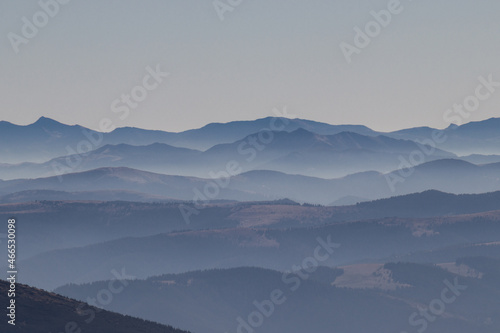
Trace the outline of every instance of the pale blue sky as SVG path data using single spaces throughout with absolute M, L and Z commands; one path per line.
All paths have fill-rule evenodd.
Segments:
M 474 92 L 479 76 L 491 74 L 500 81 L 500 19 L 500 2 L 496 0 L 459 1 L 455 0 L 401 0 L 404 10 L 348 64 L 339 47 L 340 42 L 353 43 L 355 26 L 364 27 L 372 18 L 369 11 L 386 9 L 388 1 L 350 0 L 245 0 L 221 21 L 210 0 L 145 0 L 139 1 L 71 0 L 31 39 L 15 53 L 8 38 L 10 31 L 21 36 L 22 17 L 31 18 L 41 9 L 37 1 L 0 1 L 0 119 L 27 125 L 43 115 L 70 124 L 78 123 L 96 129 L 101 118 L 110 118 L 115 125 L 178 131 L 201 126 L 207 123 L 256 118 L 272 115 L 272 108 L 285 106 L 297 117 L 337 124 L 346 123 L 364 124 L 378 130 L 389 130 L 424 125 L 443 127 L 448 125 L 443 119 L 444 111 Z M 158 64 L 171 75 L 123 120 L 111 111 L 111 102 L 142 82 L 148 65 L 154 68 Z M 468 120 L 478 120 L 500 116 L 500 90 L 483 104 Z

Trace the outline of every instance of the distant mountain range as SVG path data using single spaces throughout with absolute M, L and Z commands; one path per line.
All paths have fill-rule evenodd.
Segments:
M 133 146 L 126 144 L 106 145 L 83 155 L 75 154 L 55 158 L 43 163 L 0 164 L 0 174 L 2 179 L 31 178 L 45 177 L 78 171 L 85 171 L 105 167 L 128 167 L 162 174 L 206 177 L 226 171 L 228 161 L 236 162 L 238 172 L 264 169 L 288 173 L 330 178 L 342 176 L 353 173 L 373 170 L 385 172 L 395 169 L 401 164 L 400 156 L 409 156 L 413 152 L 425 149 L 420 145 L 410 140 L 398 140 L 383 136 L 366 136 L 350 132 L 343 132 L 332 135 L 320 135 L 300 128 L 292 132 L 265 132 L 269 138 L 258 140 L 260 133 L 255 133 L 240 140 L 227 144 L 218 144 L 204 152 L 191 149 L 174 147 L 163 143 L 154 143 L 147 146 Z M 437 149 L 432 154 L 426 157 L 426 161 L 456 157 L 456 155 Z
M 126 199 L 125 193 L 136 193 L 128 198 L 141 197 L 151 199 L 161 201 L 168 199 L 198 202 L 216 200 L 257 201 L 282 199 L 287 198 L 298 202 L 328 205 L 347 197 L 355 197 L 371 200 L 425 191 L 432 189 L 455 194 L 492 192 L 500 190 L 500 163 L 478 165 L 455 159 L 445 159 L 429 162 L 416 166 L 408 178 L 399 170 L 384 174 L 376 172 L 365 172 L 334 179 L 327 179 L 287 174 L 275 171 L 260 170 L 247 172 L 226 179 L 218 180 L 190 177 L 165 175 L 121 167 L 115 168 L 102 168 L 78 173 L 66 174 L 62 180 L 55 176 L 46 178 L 0 181 L 0 200 L 9 200 L 9 195 L 19 192 L 41 190 L 72 192 L 91 192 L 98 193 L 98 198 L 105 199 L 108 192 L 108 200 Z
M 282 131 L 291 132 L 301 129 L 320 135 L 329 136 L 345 132 L 355 133 L 364 136 L 384 136 L 404 140 L 419 140 L 423 142 L 433 138 L 432 133 L 437 129 L 427 128 L 414 128 L 387 133 L 376 132 L 364 126 L 356 125 L 333 125 L 300 119 L 273 118 L 269 117 L 250 121 L 238 121 L 221 124 L 217 123 L 209 124 L 199 129 L 195 129 L 177 133 L 130 128 L 119 128 L 109 133 L 101 133 L 102 137 L 79 125 L 68 126 L 51 119 L 43 117 L 31 125 L 23 126 L 15 125 L 4 121 L 0 122 L 0 163 L 18 164 L 24 162 L 45 162 L 57 157 L 70 155 L 75 152 L 87 152 L 89 147 L 94 150 L 108 144 L 126 144 L 138 146 L 150 145 L 156 143 L 160 143 L 197 150 L 206 150 L 216 145 L 232 143 L 264 130 Z M 500 154 L 500 118 L 493 118 L 484 121 L 465 124 L 461 126 L 451 126 L 441 132 L 447 137 L 443 142 L 438 144 L 438 148 L 460 155 L 479 154 Z
M 439 148 L 453 152 L 460 155 L 479 154 L 499 154 L 500 150 L 500 118 L 491 118 L 487 120 L 467 123 L 460 126 L 452 125 L 442 131 L 442 134 L 446 136 L 446 140 L 442 143 L 437 145 Z M 412 140 L 425 140 L 433 137 L 433 133 L 436 129 L 425 127 L 417 127 L 388 133 L 388 136 L 395 138 L 402 138 Z
M 408 332 L 416 329 L 412 317 L 443 298 L 443 281 L 460 281 L 468 286 L 458 302 L 447 302 L 441 315 L 420 328 L 427 332 L 498 333 L 500 326 L 500 117 L 439 130 L 422 126 L 383 134 L 359 125 L 333 125 L 300 119 L 273 118 L 209 124 L 201 128 L 177 133 L 122 127 L 107 133 L 93 132 L 79 125 L 69 126 L 44 117 L 26 127 L 0 121 L 0 216 L 4 221 L 15 218 L 18 281 L 33 286 L 18 285 L 19 332 L 69 331 L 67 323 L 75 322 L 85 332 L 180 332 L 171 327 L 103 311 L 89 324 L 78 307 L 88 305 L 34 288 L 55 289 L 59 293 L 87 302 L 92 295 L 104 296 L 116 270 L 128 272 L 125 291 L 113 294 L 113 301 L 105 304 L 108 310 L 185 328 L 199 333 L 310 332 Z M 273 316 L 264 314 L 261 301 L 288 283 L 283 274 L 293 274 L 301 278 L 299 292 L 283 295 L 291 301 L 274 305 Z M 241 322 L 252 317 L 266 322 L 253 328 Z M 0 300 L 6 300 L 7 283 L 0 280 Z M 7 246 L 0 246 L 0 255 L 7 259 Z M 5 320 L 0 323 L 0 331 L 5 331 Z M 7 234 L 0 232 L 0 245 Z
M 265 129 L 293 131 L 302 128 L 320 134 L 330 135 L 348 131 L 371 135 L 376 133 L 364 126 L 333 125 L 298 119 L 274 118 L 269 117 L 251 121 L 237 121 L 223 124 L 213 123 L 198 129 L 176 133 L 153 130 L 146 130 L 128 127 L 116 129 L 109 133 L 103 133 L 102 142 L 97 135 L 94 140 L 101 142 L 93 147 L 98 149 L 101 145 L 112 144 L 149 145 L 155 143 L 163 143 L 179 147 L 184 147 L 199 150 L 205 150 L 217 144 L 230 143 Z M 31 125 L 23 126 L 17 125 L 4 121 L 0 121 L 0 163 L 44 162 L 56 157 L 70 155 L 67 146 L 76 151 L 81 141 L 89 141 L 90 134 L 88 129 L 78 125 L 71 126 L 63 124 L 49 118 L 43 117 Z

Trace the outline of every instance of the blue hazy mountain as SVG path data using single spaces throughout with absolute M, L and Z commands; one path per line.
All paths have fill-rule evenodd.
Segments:
M 165 144 L 156 143 L 146 146 L 135 146 L 126 144 L 110 145 L 103 146 L 83 155 L 75 154 L 55 158 L 43 163 L 34 163 L 28 162 L 17 164 L 0 164 L 0 174 L 5 179 L 46 177 L 79 171 L 90 170 L 105 167 L 128 167 L 148 171 L 160 173 L 166 173 L 174 175 L 196 175 L 200 172 L 201 151 L 184 148 L 175 147 Z
M 393 139 L 382 135 L 367 136 L 351 132 L 343 132 L 331 135 L 322 135 L 300 128 L 290 132 L 257 132 L 231 143 L 217 145 L 203 152 L 186 148 L 180 148 L 161 143 L 156 143 L 145 146 L 135 146 L 127 144 L 106 145 L 85 154 L 76 154 L 59 157 L 43 163 L 23 163 L 15 165 L 4 164 L 0 166 L 0 175 L 4 179 L 48 177 L 53 175 L 106 167 L 128 167 L 141 170 L 172 175 L 207 177 L 211 176 L 210 172 L 216 173 L 225 170 L 228 161 L 236 161 L 240 172 L 262 169 L 326 178 L 339 177 L 358 172 L 371 171 L 387 172 L 397 168 L 401 163 L 401 158 L 409 156 L 414 152 L 420 152 L 432 149 L 409 140 Z M 425 157 L 427 161 L 444 158 L 452 158 L 456 155 L 434 148 L 432 152 Z
M 437 147 L 460 155 L 479 154 L 500 154 L 500 118 L 491 118 L 486 120 L 467 123 L 460 126 L 452 125 L 440 132 L 445 138 L 442 143 L 438 143 Z M 432 138 L 436 129 L 425 127 L 418 127 L 387 133 L 387 135 L 395 138 L 415 140 L 428 140 Z
M 178 133 L 165 133 L 163 137 L 157 132 L 156 142 L 161 142 L 170 144 L 181 147 L 187 147 L 201 150 L 205 150 L 217 144 L 234 142 L 244 137 L 263 130 L 268 130 L 293 131 L 297 129 L 302 128 L 315 133 L 326 135 L 331 135 L 346 131 L 350 131 L 365 135 L 374 135 L 377 133 L 365 126 L 359 125 L 332 125 L 324 123 L 301 119 L 291 119 L 276 117 L 266 117 L 261 119 L 245 121 L 234 121 L 226 123 L 211 123 L 198 129 L 193 129 Z M 119 143 L 128 143 L 122 139 L 129 137 L 130 139 L 142 136 L 142 140 L 152 140 L 151 136 L 147 131 L 129 127 L 127 128 L 118 128 L 110 134 L 107 142 L 116 144 Z M 130 144 L 138 144 L 138 138 L 135 142 L 129 141 Z
M 69 155 L 65 148 L 68 145 L 75 145 L 86 137 L 81 133 L 86 129 L 77 125 L 73 126 L 65 125 L 46 117 L 42 117 L 34 123 L 26 126 L 15 125 L 4 121 L 0 121 L 0 163 L 18 163 L 28 161 L 44 161 L 56 156 L 65 155 Z
M 431 139 L 438 130 L 422 126 L 389 133 L 378 133 L 364 126 L 327 124 L 299 119 L 270 118 L 214 124 L 179 133 L 122 127 L 109 133 L 96 133 L 78 125 L 69 126 L 44 117 L 24 127 L 0 121 L 0 216 L 16 218 L 20 282 L 49 289 L 70 283 L 93 283 L 89 285 L 67 285 L 59 291 L 85 301 L 89 294 L 105 295 L 112 270 L 124 270 L 142 280 L 129 281 L 130 288 L 113 298 L 111 310 L 207 333 L 229 331 L 237 316 L 253 312 L 252 301 L 266 296 L 283 282 L 280 271 L 298 270 L 296 265 L 311 260 L 320 239 L 330 239 L 320 244 L 340 244 L 313 274 L 304 280 L 300 292 L 286 296 L 296 300 L 278 309 L 261 331 L 328 332 L 332 329 L 356 333 L 369 330 L 394 331 L 408 330 L 408 316 L 443 294 L 443 279 L 459 279 L 468 285 L 461 301 L 446 305 L 446 314 L 428 326 L 427 332 L 494 333 L 499 329 L 500 196 L 500 117 L 439 130 L 444 138 L 435 148 Z M 68 300 L 20 286 L 20 308 L 42 323 L 44 311 L 59 313 L 63 323 L 80 314 Z M 102 312 L 100 327 L 110 331 L 153 331 L 166 328 Z M 47 326 L 39 325 L 28 331 L 46 331 Z M 0 253 L 6 258 L 7 246 Z M 375 264 L 379 269 L 366 271 Z M 3 291 L 8 285 L 0 282 Z
M 76 125 L 70 126 L 42 116 L 37 122 L 26 126 L 15 125 L 5 121 L 0 121 L 0 163 L 43 162 L 59 156 L 71 155 L 71 149 L 78 153 L 78 146 L 87 141 L 91 143 L 94 149 L 106 144 L 112 144 L 149 145 L 155 143 L 162 143 L 199 150 L 205 150 L 217 144 L 233 142 L 251 134 L 270 127 L 288 131 L 304 128 L 322 134 L 335 134 L 344 131 L 356 131 L 362 134 L 370 134 L 375 133 L 365 126 L 345 125 L 331 125 L 307 120 L 278 118 L 264 118 L 251 121 L 238 121 L 221 124 L 217 123 L 209 124 L 201 128 L 177 133 L 154 130 L 148 130 L 129 127 L 118 128 L 109 133 L 104 133 L 101 141 L 98 135 L 81 126 Z
M 250 171 L 228 178 L 215 179 L 165 175 L 123 167 L 115 168 L 102 168 L 76 173 L 67 174 L 61 179 L 57 176 L 33 179 L 19 179 L 0 182 L 0 195 L 31 190 L 46 190 L 71 192 L 94 191 L 126 191 L 139 192 L 147 195 L 180 200 L 199 201 L 222 200 L 252 201 L 257 200 L 274 200 L 287 198 L 301 203 L 330 204 L 347 196 L 361 197 L 371 200 L 424 191 L 432 189 L 455 194 L 492 192 L 500 190 L 500 163 L 477 165 L 455 159 L 443 159 L 420 164 L 411 170 L 398 170 L 385 174 L 377 172 L 365 172 L 353 174 L 342 178 L 328 179 L 282 173 L 277 171 L 263 170 Z
M 238 121 L 226 123 L 213 123 L 200 128 L 177 133 L 154 130 L 148 130 L 128 127 L 116 129 L 109 133 L 104 133 L 102 139 L 96 134 L 81 126 L 77 125 L 70 126 L 42 116 L 37 122 L 26 126 L 15 125 L 4 121 L 0 121 L 0 163 L 44 162 L 57 157 L 69 155 L 75 152 L 88 152 L 88 147 L 95 149 L 107 144 L 150 145 L 154 143 L 163 143 L 175 146 L 199 150 L 206 150 L 216 145 L 234 142 L 259 131 L 269 129 L 291 132 L 300 128 L 321 135 L 332 135 L 344 132 L 350 132 L 367 136 L 383 135 L 394 138 L 408 140 L 429 140 L 432 136 L 433 128 L 414 128 L 388 133 L 380 133 L 360 125 L 334 125 L 299 119 L 273 118 L 269 117 L 250 121 Z M 448 136 L 445 142 L 439 144 L 438 148 L 458 154 L 464 155 L 473 154 L 500 154 L 500 118 L 494 118 L 483 121 L 465 124 L 461 126 L 451 126 L 442 131 Z M 89 147 L 86 142 L 91 142 Z

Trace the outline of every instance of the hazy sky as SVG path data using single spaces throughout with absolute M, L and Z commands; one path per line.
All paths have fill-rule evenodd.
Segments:
M 178 131 L 202 126 L 207 123 L 257 118 L 272 115 L 272 108 L 286 106 L 290 112 L 298 117 L 336 124 L 347 123 L 365 124 L 379 131 L 424 125 L 445 128 L 444 111 L 475 92 L 479 77 L 491 74 L 500 82 L 500 19 L 500 0 L 401 0 L 402 10 L 367 46 L 352 56 L 352 62 L 348 64 L 339 46 L 341 42 L 354 44 L 354 27 L 364 28 L 373 18 L 369 12 L 387 9 L 389 1 L 358 0 L 243 0 L 220 19 L 212 0 L 149 0 L 133 1 L 73 0 L 59 7 L 59 12 L 45 22 L 38 1 L 11 1 L 0 1 L 0 119 L 27 125 L 43 115 L 68 124 L 78 123 L 96 129 L 102 117 L 111 119 L 114 125 Z M 135 87 L 136 97 L 140 95 L 147 68 L 157 67 L 171 74 L 153 90 L 154 79 L 146 82 L 152 91 L 124 117 L 122 94 L 130 94 Z M 500 90 L 483 102 L 468 120 L 478 120 L 500 116 Z M 23 38 L 23 16 L 32 24 L 35 18 L 41 27 L 36 34 L 25 27 L 26 39 L 21 43 L 19 37 Z M 12 47 L 13 33 L 19 50 L 17 55 Z M 222 0 L 219 2 L 237 4 L 239 0 Z

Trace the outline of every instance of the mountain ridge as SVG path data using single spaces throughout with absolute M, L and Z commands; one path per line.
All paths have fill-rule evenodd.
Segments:
M 302 119 L 292 119 L 276 117 L 268 117 L 254 120 L 207 124 L 200 128 L 179 132 L 168 132 L 160 130 L 150 130 L 131 127 L 124 127 L 116 128 L 112 132 L 100 133 L 103 137 L 103 144 L 113 144 L 126 143 L 134 145 L 145 145 L 158 142 L 191 149 L 205 150 L 218 144 L 234 142 L 254 133 L 271 128 L 274 120 L 281 120 L 283 123 L 280 130 L 291 131 L 301 128 L 323 135 L 332 135 L 345 131 L 349 131 L 368 136 L 383 135 L 397 139 L 418 140 L 431 140 L 430 131 L 439 131 L 447 135 L 448 139 L 443 143 L 438 145 L 438 148 L 465 155 L 474 153 L 493 154 L 500 154 L 500 130 L 498 124 L 500 118 L 491 118 L 486 120 L 468 123 L 457 127 L 451 127 L 441 130 L 428 127 L 404 129 L 392 132 L 378 132 L 362 125 L 334 125 Z M 43 162 L 59 156 L 68 155 L 67 145 L 75 149 L 80 142 L 87 140 L 83 132 L 94 133 L 81 125 L 67 125 L 46 117 L 41 117 L 35 122 L 28 125 L 18 125 L 5 121 L 0 121 L 0 142 L 11 141 L 10 146 L 4 146 L 0 144 L 1 163 Z
M 428 162 L 414 167 L 411 177 L 402 178 L 400 169 L 385 174 L 373 171 L 357 173 L 344 177 L 328 179 L 285 173 L 273 170 L 254 170 L 218 180 L 223 185 L 218 185 L 214 179 L 185 176 L 167 175 L 125 167 L 104 167 L 65 175 L 62 181 L 56 176 L 32 179 L 19 179 L 0 182 L 0 196 L 27 190 L 49 190 L 71 192 L 112 190 L 113 191 L 129 191 L 181 200 L 200 200 L 196 190 L 203 192 L 209 187 L 217 187 L 217 195 L 205 192 L 200 201 L 218 200 L 261 201 L 287 198 L 302 203 L 310 203 L 327 205 L 346 196 L 363 197 L 371 200 L 425 191 L 432 189 L 456 194 L 465 193 L 482 193 L 500 190 L 500 163 L 487 164 L 479 166 L 456 158 Z M 397 179 L 392 190 L 390 186 L 391 179 Z

